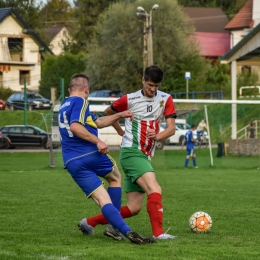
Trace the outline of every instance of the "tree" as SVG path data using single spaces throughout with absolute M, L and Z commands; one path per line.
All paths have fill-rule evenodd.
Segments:
M 230 98 L 231 96 L 230 77 L 229 72 L 231 67 L 227 64 L 221 64 L 219 58 L 217 65 L 216 65 L 211 66 L 210 62 L 209 65 L 210 67 L 205 75 L 205 81 L 206 83 L 204 89 L 207 90 L 222 90 L 224 98 Z
M 143 69 L 143 62 L 142 58 L 143 48 L 143 21 L 138 20 L 136 16 L 136 9 L 139 5 L 143 6 L 146 10 L 150 11 L 154 3 L 152 0 L 139 1 L 134 4 L 124 3 L 115 3 L 99 17 L 100 19 L 95 29 L 98 33 L 96 38 L 89 48 L 89 53 L 86 61 L 87 65 L 86 72 L 90 77 L 92 89 L 119 89 L 124 93 L 140 89 Z M 165 71 L 165 80 L 160 89 L 171 92 L 185 88 L 185 84 L 184 75 L 185 71 L 191 71 L 194 77 L 193 83 L 190 88 L 195 88 L 197 83 L 202 81 L 206 64 L 203 58 L 200 57 L 199 52 L 195 45 L 188 39 L 193 30 L 188 17 L 184 15 L 180 7 L 175 0 L 158 0 L 159 9 L 153 12 L 153 32 L 154 64 L 159 66 Z
M 42 74 L 39 88 L 39 92 L 45 97 L 50 98 L 51 93 L 50 88 L 55 86 L 57 90 L 57 97 L 59 97 L 61 93 L 60 88 L 60 78 L 64 78 L 65 93 L 68 94 L 67 89 L 69 85 L 70 79 L 73 74 L 83 72 L 85 69 L 85 65 L 83 59 L 83 54 L 79 54 L 75 55 L 69 53 L 65 53 L 65 54 L 57 56 L 49 55 L 46 56 L 42 64 Z
M 228 15 L 232 18 L 234 14 L 236 14 L 245 4 L 248 0 L 203 0 L 178 0 L 178 3 L 183 6 L 188 7 L 209 7 L 220 8 Z
M 78 21 L 74 23 L 71 32 L 75 41 L 74 42 L 71 47 L 71 51 L 74 53 L 78 53 L 80 51 L 88 52 L 88 47 L 91 41 L 96 33 L 95 26 L 97 22 L 99 15 L 107 8 L 108 8 L 111 3 L 116 2 L 116 0 L 75 0 L 75 20 Z
M 70 4 L 71 3 L 67 0 L 48 0 L 48 2 L 41 8 L 40 13 L 41 21 L 44 25 L 44 27 L 49 27 L 52 25 L 60 24 L 69 25 L 72 19 L 74 11 Z

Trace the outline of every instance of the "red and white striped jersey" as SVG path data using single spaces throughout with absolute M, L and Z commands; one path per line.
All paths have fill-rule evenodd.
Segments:
M 119 99 L 114 102 L 111 107 L 117 112 L 121 112 L 127 110 L 131 110 L 134 116 L 134 120 L 132 123 L 129 118 L 125 118 L 125 133 L 123 137 L 122 143 L 122 147 L 131 147 L 136 148 L 140 150 L 144 153 L 149 156 L 153 156 L 156 145 L 156 141 L 150 138 L 147 138 L 147 133 L 148 129 L 155 129 L 156 133 L 158 133 L 160 129 L 160 122 L 162 117 L 168 118 L 169 117 L 176 117 L 176 113 L 172 97 L 168 94 L 164 92 L 158 90 L 156 96 L 151 98 L 144 96 L 142 89 L 134 93 L 128 94 L 123 96 Z

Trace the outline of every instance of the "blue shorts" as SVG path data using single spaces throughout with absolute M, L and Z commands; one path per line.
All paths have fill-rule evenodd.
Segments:
M 195 151 L 195 149 L 187 149 L 187 156 L 192 156 L 196 154 Z
M 78 159 L 71 160 L 66 166 L 67 170 L 71 175 L 74 180 L 83 191 L 89 198 L 93 192 L 102 185 L 105 185 L 98 177 L 104 177 L 115 169 L 116 163 L 113 158 L 108 155 L 101 154 L 97 150 L 97 152 L 87 155 Z

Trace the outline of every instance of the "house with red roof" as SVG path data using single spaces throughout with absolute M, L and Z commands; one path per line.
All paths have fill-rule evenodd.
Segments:
M 248 0 L 246 3 L 239 11 L 230 21 L 230 22 L 226 24 L 225 28 L 230 34 L 231 39 L 230 44 L 231 42 L 231 48 L 232 48 L 239 42 L 254 28 L 259 24 L 260 20 L 260 1 L 258 0 Z
M 199 46 L 201 55 L 215 61 L 226 53 L 230 50 L 230 38 L 229 34 L 225 29 L 226 24 L 229 22 L 228 18 L 223 11 L 219 8 L 213 8 L 191 7 L 184 7 L 183 10 L 185 14 L 189 16 L 195 29 L 194 37 Z
M 240 10 L 226 26 L 225 29 L 230 31 L 232 45 L 233 47 L 225 55 L 221 57 L 221 63 L 231 65 L 231 80 L 232 100 L 237 100 L 237 76 L 240 66 L 251 66 L 254 70 L 259 72 L 260 64 L 260 0 L 248 0 L 244 6 Z M 232 106 L 232 139 L 236 139 L 237 135 L 237 121 L 236 117 L 237 112 L 235 106 Z
M 231 42 L 231 50 L 224 55 L 221 59 L 221 63 L 233 63 L 233 74 L 234 72 L 233 80 L 235 80 L 235 75 L 234 71 L 237 66 L 260 66 L 260 0 L 248 0 L 246 3 L 233 18 L 224 28 L 230 32 Z M 234 62 L 236 65 L 235 67 Z

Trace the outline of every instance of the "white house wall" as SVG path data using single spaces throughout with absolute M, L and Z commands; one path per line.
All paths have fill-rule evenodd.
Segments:
M 231 50 L 236 44 L 242 40 L 244 36 L 246 36 L 249 31 L 245 30 L 247 31 L 243 30 L 238 30 L 240 31 L 231 31 L 230 38 L 231 36 L 230 45 Z
M 62 54 L 64 52 L 63 45 L 63 41 L 66 42 L 68 42 L 69 39 L 68 32 L 67 28 L 63 27 L 60 32 L 54 37 L 50 44 L 50 48 L 54 54 L 55 56 Z M 66 34 L 66 36 L 64 36 L 64 31 Z
M 260 22 L 260 0 L 253 0 L 253 11 L 252 18 L 254 22 L 254 27 L 256 27 Z
M 0 33 L 2 34 L 15 35 L 20 35 L 22 32 L 22 27 L 10 16 L 7 17 L 7 18 L 0 23 Z

